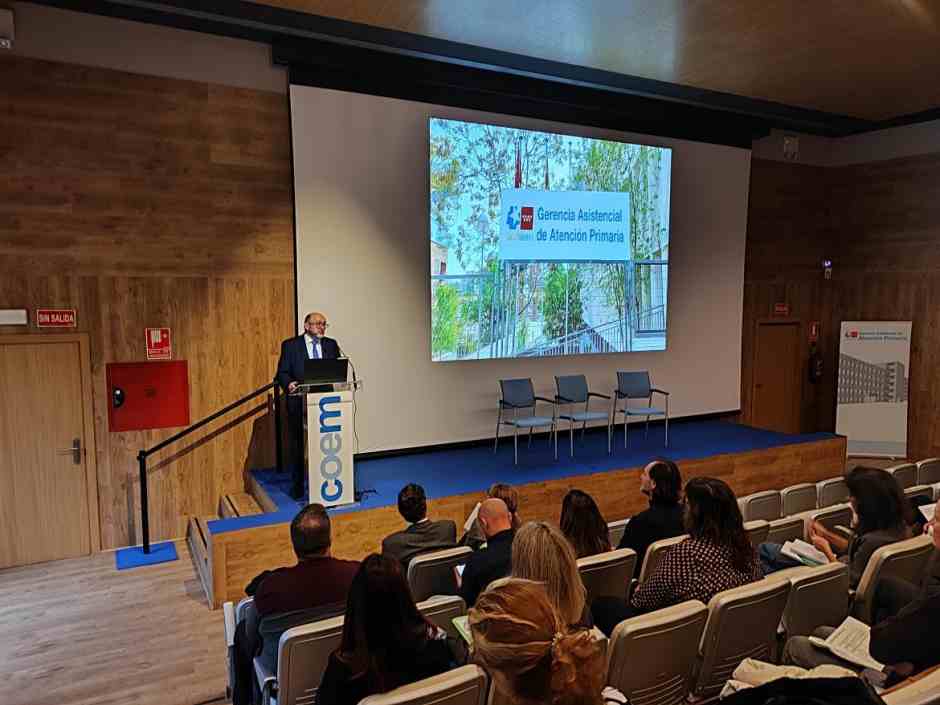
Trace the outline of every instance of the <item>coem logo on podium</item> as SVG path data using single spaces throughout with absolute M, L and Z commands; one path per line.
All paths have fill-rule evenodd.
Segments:
M 343 449 L 342 426 L 342 414 L 339 406 L 342 399 L 337 395 L 322 397 L 319 402 L 319 446 L 321 453 L 319 470 L 322 481 L 320 488 L 320 496 L 323 501 L 331 503 L 335 502 L 343 496 L 343 483 L 341 479 L 344 465 L 341 454 Z M 328 409 L 331 404 L 337 408 Z

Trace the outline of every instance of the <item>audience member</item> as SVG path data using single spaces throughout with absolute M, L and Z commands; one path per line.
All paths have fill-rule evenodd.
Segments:
M 519 501 L 518 491 L 511 485 L 504 483 L 495 483 L 487 490 L 486 498 L 495 498 L 503 500 L 510 512 L 513 529 L 517 529 L 522 525 L 517 513 Z M 478 521 L 474 521 L 470 528 L 460 539 L 460 545 L 468 545 L 476 551 L 486 540 Z
M 645 466 L 640 476 L 640 491 L 649 498 L 649 508 L 632 517 L 625 528 L 624 534 L 617 548 L 630 548 L 638 554 L 635 569 L 635 578 L 639 575 L 645 555 L 649 546 L 656 541 L 681 535 L 685 532 L 682 506 L 680 502 L 681 486 L 681 474 L 676 464 L 670 460 L 660 459 L 652 462 Z
M 330 519 L 323 505 L 314 503 L 303 508 L 292 520 L 290 531 L 292 546 L 298 561 L 296 565 L 263 572 L 252 581 L 246 589 L 247 594 L 254 596 L 254 606 L 261 623 L 245 620 L 238 625 L 235 635 L 233 704 L 238 705 L 252 701 L 253 657 L 260 655 L 271 671 L 276 668 L 277 644 L 284 630 L 322 616 L 341 612 L 354 576 L 359 567 L 359 562 L 336 559 L 331 554 L 331 526 Z
M 560 529 L 574 547 L 577 558 L 593 555 L 611 550 L 607 523 L 601 514 L 593 498 L 581 490 L 573 489 L 568 492 L 563 500 L 560 522 Z
M 512 544 L 512 577 L 540 582 L 544 585 L 550 601 L 567 625 L 586 627 L 591 627 L 590 612 L 586 605 L 586 590 L 579 574 L 575 553 L 570 543 L 558 528 L 545 522 L 527 522 L 517 531 Z
M 880 547 L 910 537 L 909 524 L 913 522 L 910 506 L 895 478 L 884 470 L 859 466 L 848 473 L 846 478 L 853 514 L 852 527 L 854 534 L 850 539 L 828 529 L 819 522 L 813 522 L 808 532 L 813 544 L 831 561 L 839 560 L 849 565 L 850 587 L 856 587 L 873 552 Z M 758 549 L 765 573 L 800 565 L 800 563 L 781 553 L 781 545 L 764 542 Z
M 873 658 L 889 666 L 899 677 L 905 677 L 940 663 L 940 651 L 936 647 L 935 637 L 940 631 L 940 569 L 937 564 L 940 553 L 940 530 L 936 530 L 937 519 L 927 524 L 927 532 L 932 534 L 934 550 L 919 587 L 902 580 L 887 578 L 878 583 L 875 602 L 884 601 L 882 583 L 887 581 L 893 601 L 901 601 L 905 595 L 910 599 L 892 615 L 878 620 L 871 629 L 869 650 Z M 788 639 L 783 656 L 784 662 L 810 668 L 823 664 L 834 664 L 858 670 L 857 666 L 839 659 L 828 652 L 814 646 L 807 636 L 799 636 Z M 832 632 L 833 626 L 818 629 L 814 635 L 825 640 Z
M 400 686 L 444 672 L 458 665 L 460 652 L 443 630 L 430 623 L 417 609 L 397 560 L 372 553 L 363 562 L 352 582 L 347 602 L 341 646 L 331 655 L 317 694 L 317 705 L 354 705 L 369 695 L 388 691 Z
M 554 608 L 543 586 L 533 581 L 513 579 L 494 585 L 481 595 L 476 606 L 469 611 L 469 623 L 474 643 L 474 659 L 492 675 L 495 689 L 494 702 L 518 705 L 601 705 L 605 703 L 625 703 L 626 699 L 619 692 L 604 688 L 606 660 L 603 645 L 594 639 L 589 630 L 569 630 L 563 617 Z
M 398 511 L 409 525 L 406 529 L 394 533 L 382 540 L 381 554 L 399 561 L 405 573 L 408 564 L 415 555 L 423 552 L 451 548 L 456 545 L 456 524 L 451 520 L 431 521 L 427 515 L 427 503 L 424 488 L 417 484 L 411 483 L 402 488 L 398 495 Z
M 734 494 L 728 485 L 719 479 L 701 477 L 690 480 L 686 485 L 685 528 L 690 537 L 668 550 L 653 573 L 637 589 L 630 604 L 618 598 L 599 598 L 592 607 L 596 624 L 609 636 L 620 621 L 637 613 L 655 610 L 688 600 L 697 599 L 707 604 L 714 594 L 761 579 L 762 575 L 760 563 L 743 527 L 743 519 Z
M 492 580 L 510 575 L 511 567 L 511 559 L 512 543 L 515 531 L 512 525 L 512 517 L 504 501 L 496 498 L 490 498 L 482 501 L 478 516 L 478 521 L 486 539 L 487 547 L 475 552 L 470 556 L 465 566 L 462 576 L 458 576 L 459 593 L 469 608 L 474 604 L 478 596 Z

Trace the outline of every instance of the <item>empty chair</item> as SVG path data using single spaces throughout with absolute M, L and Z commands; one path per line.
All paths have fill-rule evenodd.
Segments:
M 804 519 L 800 516 L 790 516 L 768 522 L 768 533 L 765 540 L 770 543 L 782 544 L 788 541 L 804 538 Z
M 848 614 L 849 604 L 849 575 L 848 566 L 840 562 L 835 562 L 816 567 L 803 566 L 779 571 L 768 576 L 768 580 L 788 580 L 791 585 L 790 593 L 780 626 L 781 640 L 784 644 L 790 636 L 809 636 L 820 626 L 838 626 Z
M 616 548 L 622 539 L 627 525 L 630 520 L 629 518 L 610 522 L 608 524 L 608 536 L 611 547 Z
M 656 569 L 667 551 L 677 544 L 689 538 L 688 534 L 684 534 L 676 537 L 672 537 L 653 542 L 648 548 L 642 564 L 638 582 L 643 583 Z
M 917 484 L 926 485 L 933 485 L 940 482 L 940 458 L 928 458 L 917 463 Z
M 341 644 L 344 619 L 343 615 L 287 629 L 281 636 L 278 645 L 277 670 L 276 675 L 267 670 L 260 656 L 254 659 L 255 674 L 262 693 L 262 703 L 280 705 L 298 705 L 311 702 L 321 682 L 331 654 Z
M 648 371 L 633 372 L 625 371 L 617 371 L 617 387 L 614 391 L 613 408 L 611 416 L 612 422 L 617 413 L 622 413 L 624 417 L 624 447 L 627 447 L 627 429 L 629 417 L 646 417 L 646 432 L 648 436 L 650 417 L 663 417 L 665 421 L 665 438 L 664 445 L 668 448 L 669 392 L 652 387 Z M 654 393 L 662 395 L 665 401 L 664 408 L 652 407 L 652 398 Z M 645 400 L 646 406 L 630 406 L 630 400 Z M 620 400 L 625 401 L 622 409 L 617 408 Z
M 739 499 L 743 520 L 748 521 L 760 519 L 770 521 L 781 517 L 781 493 L 777 490 L 767 490 L 748 495 Z
M 469 547 L 462 546 L 448 549 L 420 554 L 414 557 L 409 564 L 407 572 L 407 579 L 412 591 L 413 598 L 417 601 L 423 601 L 434 595 L 457 595 L 457 585 L 454 570 L 455 566 L 465 563 L 472 552 Z
M 369 696 L 360 701 L 360 705 L 484 705 L 487 701 L 489 686 L 489 678 L 485 671 L 476 665 L 466 665 L 435 676 L 402 686 L 386 693 Z
M 920 583 L 927 562 L 934 548 L 931 536 L 921 535 L 913 538 L 882 546 L 873 552 L 859 582 L 852 601 L 852 615 L 858 619 L 871 624 L 873 616 L 873 600 L 878 581 L 888 576 L 903 579 L 916 585 Z
M 696 663 L 698 648 L 709 612 L 704 604 L 695 599 L 622 621 L 613 631 L 609 648 L 608 684 L 626 695 L 632 705 L 679 705 L 685 702 L 691 688 L 691 680 Z
M 756 520 L 744 522 L 744 529 L 751 543 L 755 548 L 766 540 L 769 533 L 769 523 L 765 520 Z
M 817 483 L 817 504 L 819 508 L 824 508 L 833 505 L 847 502 L 849 498 L 849 490 L 846 482 L 843 476 L 823 480 Z
M 555 376 L 557 392 L 556 401 L 561 407 L 562 413 L 558 413 L 558 419 L 569 421 L 569 434 L 570 454 L 573 458 L 573 440 L 575 424 L 580 423 L 582 427 L 582 440 L 588 422 L 603 420 L 607 422 L 607 437 L 608 453 L 611 453 L 612 417 L 607 411 L 591 411 L 589 407 L 591 397 L 610 400 L 610 396 L 589 391 L 586 377 L 582 375 Z M 582 410 L 580 404 L 584 405 Z M 558 429 L 556 424 L 556 435 Z
M 817 508 L 817 488 L 815 484 L 811 483 L 801 483 L 784 488 L 780 493 L 781 497 L 781 516 L 789 516 L 804 511 L 811 510 Z
M 765 579 L 716 594 L 708 603 L 708 619 L 700 644 L 698 665 L 693 693 L 696 697 L 707 698 L 717 694 L 743 659 L 748 658 L 769 661 L 776 647 L 777 630 L 789 597 L 791 586 L 789 582 Z
M 903 490 L 914 485 L 917 483 L 917 466 L 912 463 L 904 463 L 886 469 L 886 472 L 890 473 L 896 480 Z
M 557 460 L 557 444 L 555 406 L 553 400 L 535 396 L 531 378 L 505 379 L 499 381 L 501 396 L 498 403 L 498 414 L 494 447 L 494 454 L 498 447 L 500 425 L 504 424 L 513 427 L 514 453 L 514 462 L 518 465 L 518 429 L 528 430 L 530 445 L 533 429 L 548 427 L 550 431 L 549 438 L 550 443 L 554 443 L 554 455 Z M 536 406 L 539 401 L 552 404 L 552 416 L 535 415 Z M 504 409 L 513 412 L 509 418 L 503 418 Z
M 918 484 L 904 489 L 904 494 L 909 498 L 920 496 L 929 497 L 932 501 L 934 498 L 934 487 L 931 485 L 922 485 Z
M 578 570 L 587 592 L 587 604 L 591 603 L 596 597 L 607 596 L 626 598 L 633 575 L 637 557 L 635 552 L 631 549 L 616 549 L 611 551 L 581 558 L 577 560 Z
M 454 618 L 464 616 L 467 610 L 463 599 L 455 595 L 436 595 L 416 604 L 418 609 L 431 623 L 445 631 L 452 637 L 459 641 L 462 637 L 453 622 Z

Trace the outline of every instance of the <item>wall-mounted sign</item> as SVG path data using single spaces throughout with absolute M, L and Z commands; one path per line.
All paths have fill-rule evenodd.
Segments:
M 779 302 L 774 304 L 773 313 L 774 316 L 783 316 L 785 317 L 790 315 L 790 305 L 787 303 L 783 303 Z
M 67 327 L 73 328 L 76 327 L 76 309 L 53 309 L 41 308 L 36 310 L 36 326 L 42 328 Z
M 145 328 L 146 340 L 146 352 L 147 360 L 171 360 L 171 337 L 169 328 Z

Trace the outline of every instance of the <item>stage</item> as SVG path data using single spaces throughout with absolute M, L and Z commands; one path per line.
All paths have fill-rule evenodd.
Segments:
M 530 447 L 520 438 L 518 467 L 513 465 L 512 437 L 502 439 L 496 454 L 491 443 L 456 449 L 399 454 L 356 461 L 356 486 L 365 495 L 355 504 L 332 510 L 335 556 L 357 559 L 377 550 L 383 537 L 404 526 L 396 508 L 397 492 L 410 481 L 425 487 L 432 517 L 453 519 L 460 528 L 484 490 L 495 482 L 509 482 L 519 488 L 521 518 L 557 521 L 563 495 L 574 486 L 592 494 L 608 521 L 624 518 L 644 508 L 647 501 L 638 491 L 637 471 L 653 458 L 663 456 L 678 462 L 685 478 L 707 474 L 725 479 L 739 494 L 827 478 L 843 472 L 845 464 L 845 438 L 826 433 L 787 435 L 715 420 L 681 420 L 670 423 L 670 447 L 663 448 L 663 425 L 653 424 L 647 439 L 641 424 L 631 425 L 628 449 L 623 447 L 622 427 L 615 435 L 612 454 L 607 454 L 605 431 L 590 428 L 583 441 L 576 431 L 573 458 L 569 457 L 568 429 L 559 434 L 557 462 L 545 434 L 534 439 Z M 187 537 L 211 606 L 242 597 L 244 586 L 261 570 L 294 562 L 289 539 L 289 523 L 302 504 L 288 497 L 289 477 L 271 470 L 250 470 L 245 487 L 264 512 L 215 520 L 191 519 Z

